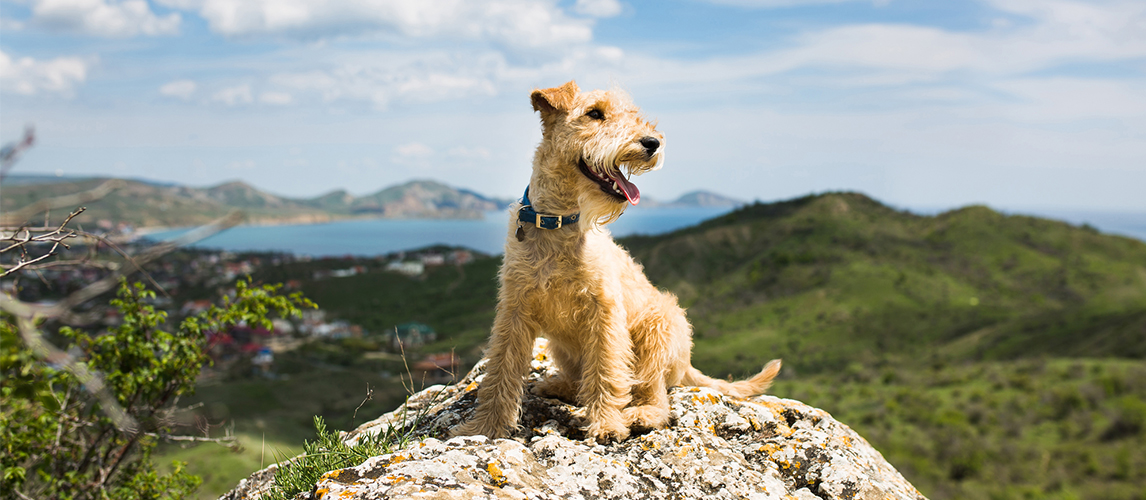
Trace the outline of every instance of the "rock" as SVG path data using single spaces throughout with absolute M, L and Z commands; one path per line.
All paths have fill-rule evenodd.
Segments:
M 484 374 L 484 360 L 456 385 L 431 387 L 411 397 L 405 406 L 343 435 L 348 445 L 418 415 L 416 431 L 427 438 L 393 453 L 374 457 L 357 466 L 326 473 L 310 497 L 333 499 L 429 498 L 589 499 L 669 498 L 836 499 L 926 499 L 863 438 L 825 412 L 796 401 L 767 396 L 736 400 L 706 388 L 680 387 L 671 389 L 672 423 L 663 430 L 635 430 L 630 438 L 620 443 L 600 444 L 584 439 L 582 409 L 568 404 L 527 394 L 523 398 L 522 425 L 510 439 L 490 440 L 482 436 L 447 438 L 449 429 L 468 418 L 476 405 L 476 388 Z M 265 470 L 256 473 L 221 499 L 258 498 L 273 481 L 273 473 Z M 529 383 L 553 376 L 556 370 L 544 355 L 544 338 L 535 347 Z

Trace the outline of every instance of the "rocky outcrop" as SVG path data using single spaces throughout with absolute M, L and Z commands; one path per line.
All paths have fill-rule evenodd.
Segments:
M 624 442 L 603 444 L 585 440 L 581 408 L 527 394 L 524 399 L 522 425 L 510 439 L 491 440 L 481 436 L 448 439 L 448 430 L 470 416 L 476 404 L 476 388 L 484 374 L 484 361 L 456 385 L 432 387 L 411 397 L 406 405 L 343 436 L 349 443 L 392 426 L 402 426 L 413 414 L 422 416 L 415 425 L 425 439 L 393 453 L 372 458 L 358 466 L 326 473 L 315 487 L 312 498 L 363 499 L 402 498 L 507 498 L 526 499 L 621 498 L 886 499 L 921 499 L 925 498 L 859 435 L 823 411 L 795 401 L 766 396 L 743 399 L 730 398 L 710 389 L 681 387 L 671 389 L 672 423 L 666 429 L 637 431 Z M 255 473 L 222 499 L 258 498 L 273 480 L 273 468 Z M 529 378 L 532 383 L 556 372 L 544 353 L 544 340 L 539 340 Z

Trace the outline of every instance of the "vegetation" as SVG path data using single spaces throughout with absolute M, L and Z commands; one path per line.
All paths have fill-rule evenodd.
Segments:
M 385 454 L 408 445 L 415 437 L 412 433 L 413 425 L 400 429 L 389 427 L 375 434 L 363 434 L 353 446 L 345 444 L 337 431 L 328 431 L 322 417 L 314 417 L 317 440 L 305 442 L 303 446 L 304 452 L 301 456 L 293 458 L 287 455 L 279 456 L 279 466 L 275 473 L 275 485 L 266 496 L 266 500 L 288 500 L 294 498 L 297 493 L 311 491 L 322 475 L 330 471 L 357 466 L 372 457 Z
M 984 207 L 970 207 L 930 217 L 895 211 L 859 194 L 847 193 L 806 197 L 782 203 L 754 205 L 683 231 L 662 236 L 630 238 L 624 242 L 655 282 L 677 294 L 688 309 L 698 338 L 694 358 L 699 369 L 731 375 L 750 373 L 772 357 L 781 357 L 800 374 L 834 371 L 850 362 L 889 359 L 910 362 L 938 354 L 966 360 L 1012 359 L 1035 356 L 1143 358 L 1146 351 L 1146 243 L 1049 220 L 1000 214 Z
M 94 336 L 68 327 L 60 327 L 58 337 L 68 340 L 78 354 L 82 370 L 99 373 L 113 400 L 107 402 L 92 396 L 76 373 L 35 359 L 20 339 L 17 328 L 8 316 L 0 319 L 2 391 L 3 403 L 0 407 L 0 429 L 4 452 L 0 459 L 4 477 L 0 492 L 5 498 L 75 498 L 176 499 L 190 496 L 201 480 L 187 473 L 182 464 L 174 464 L 169 473 L 158 472 L 150 457 L 158 441 L 171 438 L 180 397 L 192 392 L 201 367 L 208 361 L 203 352 L 207 331 L 218 331 L 243 322 L 250 324 L 269 324 L 268 314 L 292 315 L 313 304 L 298 294 L 279 296 L 276 286 L 251 287 L 246 281 L 237 282 L 235 297 L 185 320 L 173 332 L 162 329 L 167 317 L 145 302 L 155 296 L 141 284 L 122 283 L 112 304 L 118 311 L 123 321 L 106 333 Z
M 1143 498 L 1146 464 L 1146 388 L 1146 243 L 1053 221 L 1001 214 L 983 207 L 970 207 L 929 217 L 894 210 L 856 193 L 832 193 L 778 203 L 753 205 L 682 231 L 659 236 L 626 238 L 621 241 L 644 266 L 652 282 L 680 296 L 696 329 L 694 364 L 715 376 L 744 376 L 775 356 L 785 359 L 785 370 L 772 393 L 822 407 L 866 437 L 929 498 Z M 492 319 L 499 259 L 490 257 L 463 268 L 434 268 L 418 279 L 380 272 L 381 263 L 365 275 L 320 281 L 307 280 L 315 266 L 346 266 L 345 262 L 290 264 L 260 274 L 267 281 L 301 279 L 303 290 L 334 315 L 378 331 L 409 320 L 427 323 L 439 331 L 439 341 L 419 352 L 454 349 L 472 363 L 478 359 Z
M 824 374 L 779 381 L 771 392 L 823 408 L 867 438 L 896 468 L 929 498 L 1049 498 L 1142 499 L 1146 476 L 1146 366 L 1141 361 L 1031 358 L 1021 360 L 939 364 L 921 368 L 897 366 L 869 367 L 854 363 L 837 374 Z
M 334 316 L 362 326 L 368 332 L 384 334 L 399 324 L 414 321 L 430 325 L 441 334 L 438 341 L 415 352 L 448 352 L 452 349 L 476 362 L 492 323 L 497 292 L 496 274 L 501 262 L 501 258 L 478 255 L 469 265 L 430 267 L 425 275 L 415 278 L 383 271 L 385 262 L 369 259 L 353 262 L 367 266 L 369 272 L 345 278 L 313 280 L 314 272 L 348 266 L 345 260 L 321 260 L 268 267 L 254 274 L 256 279 L 268 282 L 300 281 L 304 292 Z M 443 252 L 448 249 L 435 248 Z

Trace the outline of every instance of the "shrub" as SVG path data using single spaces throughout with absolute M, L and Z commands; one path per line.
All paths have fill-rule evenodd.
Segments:
M 299 295 L 281 296 L 276 285 L 253 287 L 240 279 L 234 298 L 184 321 L 172 332 L 163 329 L 167 314 L 144 303 L 155 296 L 140 283 L 120 285 L 116 298 L 110 301 L 124 319 L 120 325 L 98 336 L 64 326 L 57 331 L 60 337 L 71 341 L 74 360 L 60 359 L 46 363 L 36 358 L 24 345 L 10 317 L 0 318 L 0 369 L 1 378 L 0 437 L 4 452 L 0 458 L 3 480 L 0 491 L 3 498 L 120 499 L 180 499 L 189 497 L 202 481 L 176 464 L 171 474 L 158 474 L 149 456 L 157 441 L 170 437 L 178 398 L 192 392 L 201 367 L 209 361 L 203 351 L 207 331 L 218 331 L 240 323 L 269 326 L 268 314 L 295 315 L 313 303 Z M 77 373 L 95 373 L 103 376 L 81 379 Z M 104 390 L 92 385 L 92 380 L 102 381 Z

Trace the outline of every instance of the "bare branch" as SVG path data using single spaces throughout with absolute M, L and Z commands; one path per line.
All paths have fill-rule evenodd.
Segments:
M 25 267 L 35 264 L 55 255 L 58 247 L 70 248 L 63 240 L 76 237 L 76 232 L 72 230 L 65 230 L 66 225 L 75 217 L 87 209 L 83 206 L 72 212 L 63 223 L 54 229 L 46 228 L 29 229 L 23 228 L 14 232 L 10 235 L 0 233 L 0 241 L 11 241 L 15 242 L 0 251 L 1 254 L 16 248 L 21 248 L 21 256 L 14 267 L 0 272 L 1 277 L 20 270 Z M 33 258 L 28 259 L 27 246 L 32 243 L 53 243 L 48 252 Z M 33 231 L 47 231 L 42 234 L 33 235 Z M 18 236 L 22 229 L 24 237 Z
M 24 135 L 20 142 L 11 143 L 6 145 L 0 149 L 0 181 L 4 178 L 12 167 L 16 164 L 23 153 L 35 143 L 35 134 L 34 127 L 30 124 L 25 127 Z
M 233 435 L 215 438 L 185 435 L 175 435 L 164 433 L 145 433 L 145 435 L 158 438 L 167 441 L 204 442 L 211 442 L 219 444 L 224 444 L 228 446 L 234 446 L 239 439 Z
M 224 217 L 209 224 L 195 229 L 174 240 L 156 245 L 135 256 L 134 260 L 128 262 L 123 266 L 106 277 L 73 293 L 59 303 L 46 309 L 50 310 L 46 315 L 74 325 L 91 323 L 91 321 L 72 312 L 73 308 L 114 288 L 121 277 L 132 274 L 142 266 L 182 246 L 199 241 L 240 223 L 245 217 L 244 213 L 236 210 Z
M 243 212 L 236 210 L 226 216 L 211 223 L 192 230 L 176 239 L 153 246 L 142 252 L 107 276 L 71 294 L 58 303 L 48 306 L 30 304 L 0 295 L 0 308 L 9 312 L 18 317 L 38 317 L 56 319 L 72 325 L 87 325 L 96 319 L 93 315 L 80 315 L 72 311 L 75 307 L 113 289 L 117 284 L 120 278 L 132 274 L 146 264 L 178 248 L 204 239 L 241 222 L 245 216 Z

